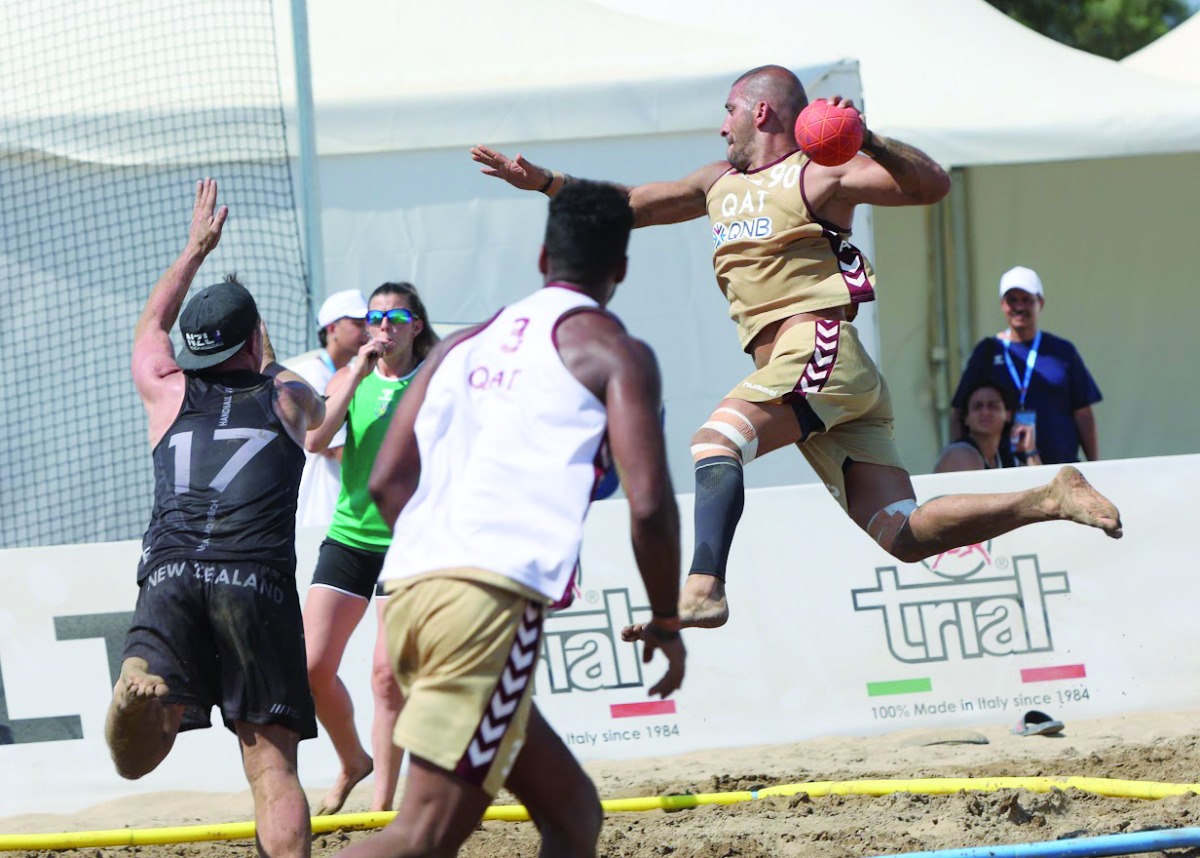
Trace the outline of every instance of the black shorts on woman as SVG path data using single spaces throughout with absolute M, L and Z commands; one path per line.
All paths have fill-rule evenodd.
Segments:
M 372 552 L 350 546 L 327 537 L 320 546 L 318 560 L 312 579 L 312 586 L 321 586 L 369 601 L 372 594 L 383 596 L 383 591 L 377 584 L 387 552 Z

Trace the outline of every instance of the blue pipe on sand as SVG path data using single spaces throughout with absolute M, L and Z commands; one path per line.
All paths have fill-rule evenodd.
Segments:
M 906 853 L 895 858 L 1094 858 L 1142 853 L 1170 849 L 1200 846 L 1200 828 L 1182 828 L 1038 842 Z

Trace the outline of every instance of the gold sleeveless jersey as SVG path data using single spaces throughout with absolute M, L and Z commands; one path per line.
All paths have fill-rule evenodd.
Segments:
M 715 182 L 705 195 L 714 243 L 713 263 L 718 283 L 730 304 L 729 314 L 738 326 L 741 345 L 746 349 L 757 333 L 772 322 L 800 313 L 874 300 L 874 274 L 864 255 L 848 241 L 850 230 L 818 219 L 810 211 L 803 189 L 803 175 L 810 160 L 798 150 L 775 163 L 746 174 L 731 169 Z

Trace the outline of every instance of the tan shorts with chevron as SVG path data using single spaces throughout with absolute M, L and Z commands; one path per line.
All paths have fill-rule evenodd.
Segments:
M 801 423 L 801 451 L 835 499 L 846 508 L 844 470 L 849 460 L 904 468 L 894 441 L 894 417 L 886 383 L 861 343 L 856 328 L 848 322 L 819 320 L 793 325 L 781 334 L 769 361 L 737 385 L 726 398 L 760 403 L 779 402 L 791 405 Z
M 511 590 L 480 582 L 495 573 L 466 569 L 445 570 L 426 576 L 387 583 L 386 628 L 389 658 L 406 701 L 394 731 L 395 742 L 415 756 L 482 788 L 490 796 L 495 796 L 506 780 L 525 737 L 532 700 L 533 678 L 543 621 L 543 605 Z

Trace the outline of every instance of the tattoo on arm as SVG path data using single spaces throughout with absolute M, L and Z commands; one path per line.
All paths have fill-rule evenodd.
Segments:
M 929 180 L 934 177 L 943 178 L 945 174 L 941 167 L 927 155 L 915 147 L 868 130 L 861 149 L 865 153 L 886 169 L 900 187 L 907 193 L 920 193 L 928 190 Z

